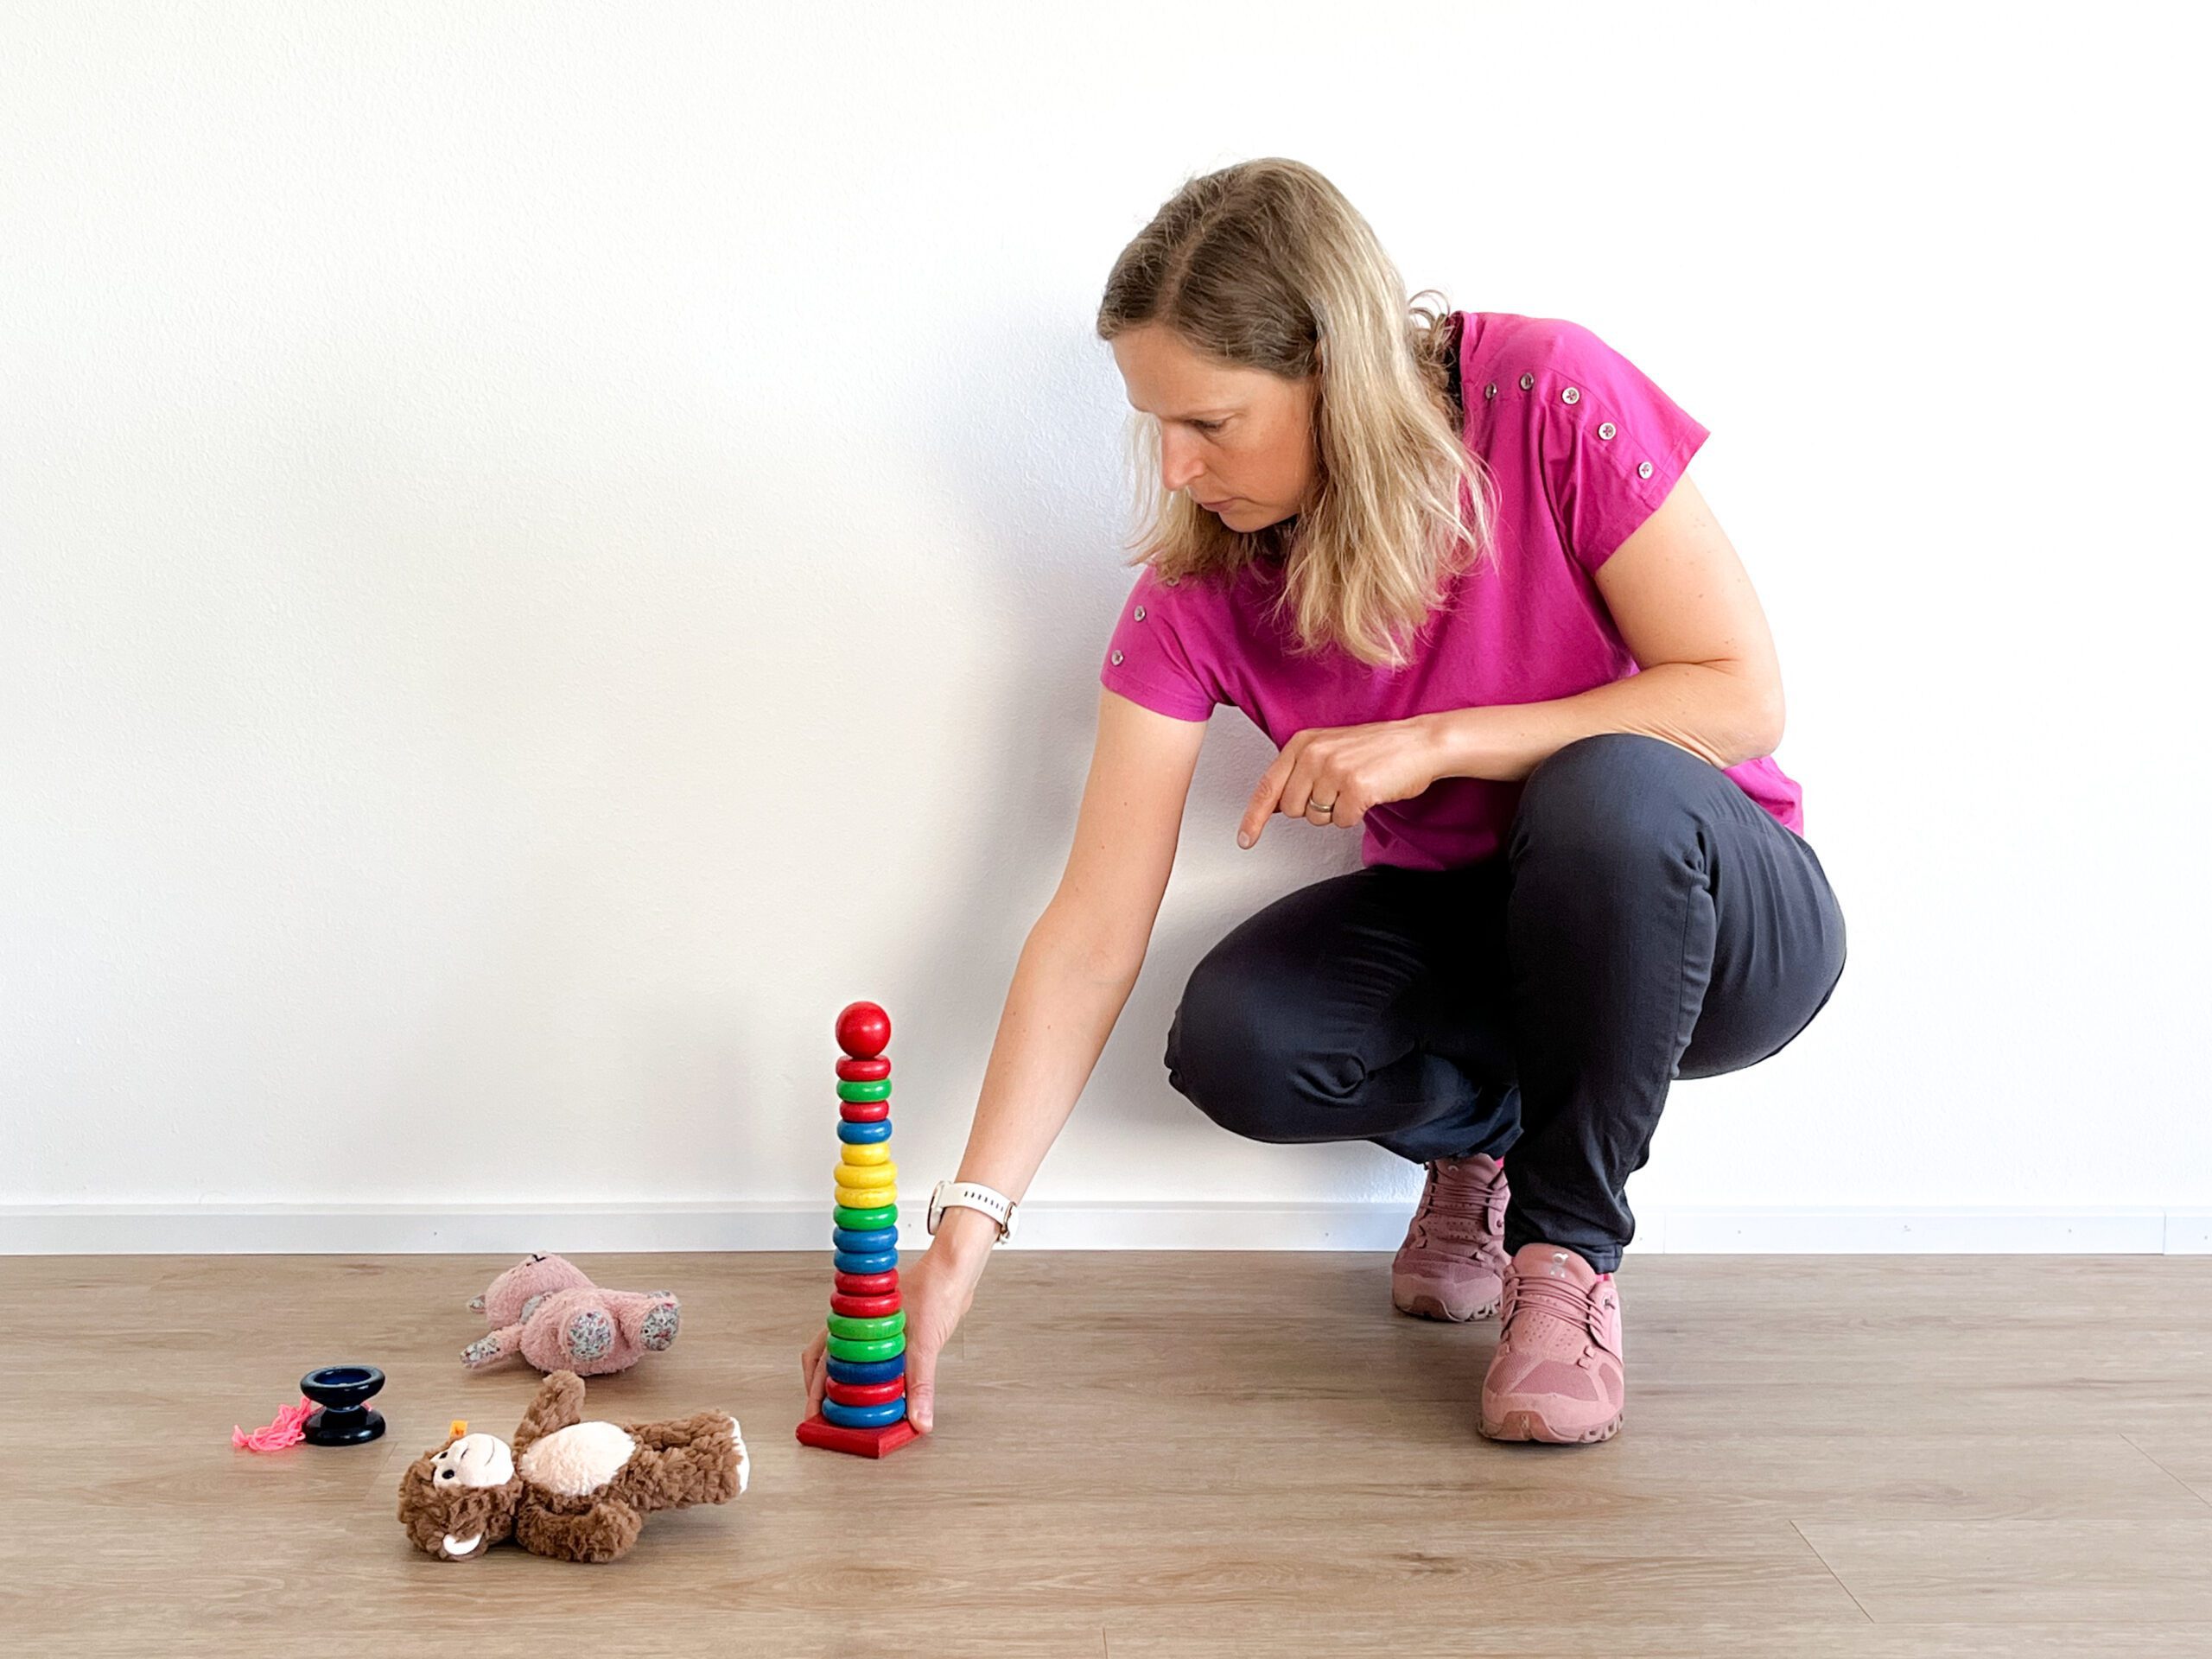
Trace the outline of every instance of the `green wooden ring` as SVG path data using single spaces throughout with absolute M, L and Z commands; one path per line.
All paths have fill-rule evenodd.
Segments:
M 905 1352 L 906 1337 L 902 1334 L 875 1340 L 853 1340 L 832 1335 L 826 1338 L 827 1352 L 830 1357 L 849 1362 L 870 1362 L 891 1358 Z
M 893 1225 L 898 1214 L 898 1206 L 894 1204 L 862 1209 L 839 1205 L 833 1205 L 833 1220 L 836 1226 L 855 1230 L 873 1230 Z
M 836 1092 L 841 1100 L 857 1103 L 874 1103 L 890 1098 L 893 1086 L 888 1079 L 877 1081 L 839 1081 L 836 1084 Z
M 831 1336 L 857 1341 L 874 1340 L 900 1334 L 906 1330 L 906 1315 L 902 1307 L 887 1315 L 868 1317 L 850 1316 L 835 1313 L 827 1314 L 827 1328 Z

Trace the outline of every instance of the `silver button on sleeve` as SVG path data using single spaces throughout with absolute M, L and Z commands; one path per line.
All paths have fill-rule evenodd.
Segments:
M 1637 470 L 1639 478 L 1648 479 L 1652 475 L 1654 469 L 1652 463 L 1647 461 L 1639 464 Z
M 1124 653 L 1118 649 L 1115 649 L 1111 654 L 1111 662 L 1116 665 L 1121 665 L 1124 659 Z
M 1145 619 L 1147 613 L 1145 606 L 1140 605 L 1135 607 L 1134 615 L 1135 620 L 1141 621 Z
M 1532 372 L 1524 372 L 1521 378 L 1519 384 L 1522 389 L 1525 391 L 1532 388 L 1535 383 L 1535 377 Z
M 1598 436 L 1602 440 L 1610 440 L 1615 436 L 1618 429 L 1613 423 L 1606 422 L 1600 424 L 1598 429 Z
M 1571 385 L 1563 389 L 1561 394 L 1562 401 L 1568 404 L 1573 404 L 1579 402 L 1580 394 L 1578 389 Z

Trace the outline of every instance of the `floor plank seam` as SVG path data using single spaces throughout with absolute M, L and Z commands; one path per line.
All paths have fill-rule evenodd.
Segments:
M 2157 1469 L 2205 1507 L 2212 1510 L 2212 1499 L 2160 1463 L 2153 1455 L 2134 1440 L 2130 1434 L 2121 1431 L 2120 1436 Z
M 1793 1519 L 1789 1523 L 1800 1539 L 1838 1586 L 1842 1588 L 1869 1624 L 1876 1623 L 1864 1605 L 1802 1532 L 1802 1527 Z

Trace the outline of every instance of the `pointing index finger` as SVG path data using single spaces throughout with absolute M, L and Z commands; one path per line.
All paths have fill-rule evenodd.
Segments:
M 1294 760 L 1294 745 L 1282 750 L 1267 769 L 1250 798 L 1238 831 L 1238 845 L 1248 849 L 1257 842 L 1268 819 L 1280 806 L 1281 792 Z

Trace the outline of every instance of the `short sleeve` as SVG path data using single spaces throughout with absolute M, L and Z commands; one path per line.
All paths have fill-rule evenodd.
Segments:
M 1529 355 L 1536 364 L 1533 391 L 1541 400 L 1535 439 L 1546 486 L 1571 556 L 1593 574 L 1663 501 L 1710 433 L 1635 365 L 1589 329 L 1571 322 L 1545 319 Z
M 1166 588 L 1149 564 L 1141 567 L 1109 642 L 1098 677 L 1104 687 L 1154 711 L 1187 721 L 1206 721 L 1218 699 L 1179 629 L 1185 595 Z

